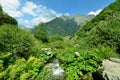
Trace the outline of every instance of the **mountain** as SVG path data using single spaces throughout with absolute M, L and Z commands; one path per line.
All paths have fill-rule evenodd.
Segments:
M 102 12 L 93 19 L 80 29 L 79 30 L 76 34 L 77 38 L 78 41 L 79 39 L 79 43 L 84 45 L 85 43 L 87 47 L 87 44 L 90 48 L 90 46 L 95 47 L 100 45 L 112 47 L 110 48 L 114 50 L 115 48 L 116 50 L 116 52 L 120 53 L 120 6 L 119 8 L 120 4 L 120 0 L 116 0 L 115 2 L 111 4 L 107 7 L 105 9 L 104 8 Z
M 79 31 L 79 28 L 83 26 L 83 25 L 94 17 L 95 16 L 89 15 L 90 16 L 86 16 L 79 14 L 77 14 L 73 16 L 62 16 L 58 17 L 53 20 L 49 22 L 45 23 L 45 27 L 49 35 L 60 34 L 58 35 L 66 36 L 73 35 L 78 29 Z M 35 31 L 37 28 L 36 26 L 36 28 Z
M 94 15 L 90 15 L 86 16 L 81 14 L 77 14 L 72 17 L 75 21 L 75 23 L 76 21 L 78 25 L 83 26 L 87 23 L 85 22 L 87 22 L 94 18 L 95 16 Z
M 8 24 L 17 25 L 17 23 L 16 19 L 13 18 L 7 14 L 2 10 L 2 6 L 0 4 L 0 26 L 4 24 Z
M 75 20 L 68 16 L 62 16 L 60 17 L 59 17 L 47 23 L 45 23 L 46 29 L 50 35 L 57 34 L 63 35 L 64 36 L 71 35 L 76 32 L 79 28 L 79 25 L 74 21 Z

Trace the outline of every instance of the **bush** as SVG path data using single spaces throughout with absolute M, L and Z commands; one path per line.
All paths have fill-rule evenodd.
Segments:
M 33 35 L 32 35 L 28 32 L 24 31 L 20 29 L 15 26 L 9 25 L 4 25 L 0 27 L 0 51 L 4 52 L 8 52 L 12 53 L 13 57 L 17 57 L 18 56 L 23 57 L 27 57 L 28 56 L 27 53 L 31 48 L 31 47 L 35 45 L 35 39 Z
M 43 61 L 45 63 L 50 62 L 48 61 L 52 60 L 54 54 L 50 51 L 49 55 L 47 50 L 47 52 L 43 50 L 42 49 L 40 45 L 36 45 L 33 47 L 32 48 L 29 52 L 31 56 L 34 56 L 40 59 L 42 60 L 40 61 Z M 46 47 L 45 46 L 45 48 L 46 48 Z
M 52 42 L 59 41 L 63 41 L 63 37 L 60 35 L 56 34 L 56 35 L 49 36 L 49 41 Z

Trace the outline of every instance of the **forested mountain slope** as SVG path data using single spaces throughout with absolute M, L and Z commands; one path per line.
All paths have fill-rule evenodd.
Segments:
M 78 40 L 81 40 L 86 41 L 82 43 L 86 43 L 90 46 L 94 46 L 95 47 L 99 45 L 109 46 L 112 47 L 116 47 L 117 52 L 119 52 L 120 54 L 120 6 L 119 8 L 120 4 L 120 0 L 117 0 L 117 1 L 113 3 L 104 9 L 103 10 L 101 13 L 92 20 L 89 22 L 76 33 Z
M 1 5 L 0 6 L 0 26 L 4 24 L 10 24 L 17 25 L 17 21 L 15 19 L 8 15 L 4 12 L 3 11 Z

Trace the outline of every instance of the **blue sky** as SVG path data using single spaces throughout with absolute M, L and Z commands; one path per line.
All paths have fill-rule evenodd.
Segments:
M 56 12 L 63 13 L 63 14 L 68 12 L 69 14 L 73 15 L 77 13 L 85 14 L 86 15 L 91 11 L 95 11 L 99 9 L 102 9 L 111 3 L 115 1 L 116 0 L 26 0 L 29 1 L 33 1 L 35 3 L 45 5 L 45 6 L 50 8 L 56 11 Z
M 102 10 L 103 9 L 111 3 L 115 1 L 116 0 L 0 0 L 0 4 L 2 5 L 4 12 L 8 13 L 11 16 L 17 19 L 17 20 L 19 24 L 20 25 L 24 26 L 29 27 L 29 28 L 34 26 L 35 25 L 39 24 L 41 22 L 47 22 L 53 19 L 62 15 L 66 15 L 66 16 L 78 14 L 89 15 L 93 15 L 91 14 L 95 15 L 99 14 Z

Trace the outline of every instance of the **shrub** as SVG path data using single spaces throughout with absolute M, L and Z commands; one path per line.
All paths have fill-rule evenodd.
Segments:
M 32 35 L 28 32 L 24 31 L 20 29 L 15 26 L 9 25 L 4 25 L 0 27 L 0 51 L 4 52 L 8 52 L 12 53 L 13 57 L 19 56 L 22 57 L 27 57 L 28 56 L 27 53 L 31 48 L 34 44 L 35 46 L 35 40 L 33 35 Z
M 31 57 L 27 60 L 23 59 L 25 58 L 19 59 L 17 59 L 13 65 L 9 65 L 7 69 L 4 71 L 0 73 L 0 78 L 1 80 L 5 80 L 9 79 L 10 80 L 10 79 L 15 80 L 27 80 L 25 79 L 30 80 L 34 80 L 37 75 L 40 71 L 40 70 L 43 66 L 43 62 L 41 60 L 34 57 Z
M 59 41 L 63 41 L 63 37 L 61 35 L 57 34 L 55 35 L 49 36 L 49 41 L 52 42 Z
M 85 80 L 88 80 L 90 78 L 92 80 L 92 73 L 96 72 L 96 69 L 97 71 L 99 65 L 102 61 L 103 60 L 110 57 L 112 53 L 112 50 L 108 47 L 98 46 L 100 47 L 89 49 L 91 50 L 86 49 L 88 50 L 83 50 L 83 49 L 78 51 L 79 55 L 80 56 L 77 56 L 74 54 L 76 50 L 77 49 L 71 48 L 60 50 L 56 50 L 56 52 L 54 51 L 56 53 L 56 57 L 60 60 L 61 64 L 61 65 L 64 69 L 66 73 L 66 80 L 77 80 L 81 79 L 80 80 L 86 76 L 87 79 Z

